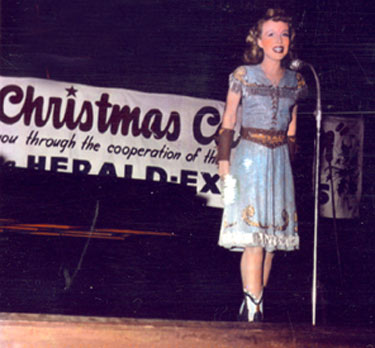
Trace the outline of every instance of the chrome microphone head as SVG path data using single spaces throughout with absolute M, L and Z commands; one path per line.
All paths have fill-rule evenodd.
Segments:
M 289 66 L 290 69 L 295 71 L 299 70 L 303 67 L 304 63 L 302 60 L 296 59 L 294 60 L 292 60 Z

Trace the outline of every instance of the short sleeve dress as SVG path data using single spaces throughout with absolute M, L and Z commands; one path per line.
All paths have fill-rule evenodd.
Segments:
M 223 216 L 218 245 L 234 251 L 243 251 L 245 247 L 262 247 L 269 252 L 277 250 L 293 250 L 299 248 L 298 226 L 294 192 L 294 185 L 288 149 L 288 145 L 284 143 L 275 147 L 270 147 L 261 143 L 245 139 L 241 139 L 236 149 L 231 163 L 230 172 L 236 180 L 234 201 L 224 206 Z M 306 93 L 307 88 L 305 82 L 300 74 L 287 69 L 277 87 L 273 86 L 263 71 L 260 65 L 252 65 L 238 67 L 230 76 L 230 90 L 242 94 L 242 128 L 253 128 L 265 131 L 287 132 L 288 127 L 291 120 L 291 112 L 298 99 Z

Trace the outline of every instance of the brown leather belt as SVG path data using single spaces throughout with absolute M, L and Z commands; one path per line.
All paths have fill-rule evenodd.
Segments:
M 270 148 L 274 148 L 278 147 L 287 143 L 287 136 L 285 131 L 269 130 L 254 128 L 241 128 L 241 135 L 242 139 L 248 140 Z

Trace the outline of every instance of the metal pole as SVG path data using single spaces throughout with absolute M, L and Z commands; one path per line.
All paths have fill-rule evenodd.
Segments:
M 315 199 L 314 206 L 314 235 L 313 258 L 313 272 L 312 295 L 312 325 L 315 327 L 316 323 L 317 281 L 317 253 L 318 231 L 318 219 L 319 213 L 318 208 L 319 185 L 320 169 L 320 144 L 321 122 L 322 118 L 321 101 L 320 85 L 318 76 L 314 68 L 311 64 L 307 64 L 313 72 L 316 81 L 317 97 L 317 104 L 315 113 L 316 121 L 316 141 L 315 164 L 315 182 L 314 195 Z

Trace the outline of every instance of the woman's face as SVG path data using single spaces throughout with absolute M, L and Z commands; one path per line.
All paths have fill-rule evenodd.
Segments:
M 267 20 L 269 21 L 264 22 L 262 28 L 261 36 L 258 40 L 258 46 L 262 48 L 264 52 L 264 59 L 268 59 L 276 61 L 281 61 L 287 54 L 289 49 L 290 41 L 289 25 L 287 23 L 280 21 L 276 22 L 272 20 Z

